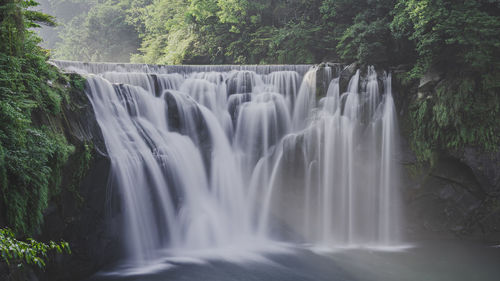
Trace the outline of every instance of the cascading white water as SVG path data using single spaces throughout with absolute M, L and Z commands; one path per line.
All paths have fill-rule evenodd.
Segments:
M 112 176 L 123 201 L 124 229 L 129 260 L 139 266 L 163 255 L 165 249 L 171 252 L 264 243 L 282 238 L 280 231 L 275 231 L 275 224 L 282 224 L 302 242 L 333 247 L 387 245 L 399 242 L 399 220 L 398 169 L 395 161 L 398 148 L 396 116 L 391 90 L 391 74 L 378 77 L 373 67 L 369 67 L 366 79 L 362 79 L 359 69 L 351 79 L 346 92 L 340 93 L 339 78 L 332 78 L 331 70 L 326 71 L 328 90 L 325 97 L 318 101 L 316 90 L 317 78 L 316 69 L 308 66 L 192 66 L 155 67 L 142 65 L 97 65 L 55 61 L 60 67 L 89 73 L 87 91 L 103 134 L 112 164 Z

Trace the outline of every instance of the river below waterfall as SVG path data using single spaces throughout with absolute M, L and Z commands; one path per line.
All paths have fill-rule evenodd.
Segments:
M 248 260 L 231 261 L 230 255 L 226 258 L 198 258 L 188 257 L 166 260 L 161 264 L 165 268 L 153 273 L 139 273 L 127 275 L 112 270 L 98 274 L 87 281 L 201 281 L 349 281 L 470 281 L 474 280 L 487 281 L 497 281 L 500 274 L 500 248 L 481 244 L 463 241 L 442 240 L 438 241 L 416 243 L 412 248 L 383 250 L 357 249 L 328 251 L 320 249 L 316 251 L 303 248 L 288 248 L 286 253 L 271 253 L 259 255 L 249 255 Z

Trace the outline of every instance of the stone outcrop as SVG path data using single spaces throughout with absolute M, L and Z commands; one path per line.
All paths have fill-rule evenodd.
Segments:
M 117 222 L 120 218 L 118 207 L 117 195 L 110 184 L 110 161 L 107 155 L 105 144 L 91 104 L 84 92 L 73 90 L 71 94 L 69 103 L 65 103 L 62 117 L 60 123 L 68 140 L 75 148 L 75 153 L 71 156 L 63 170 L 62 193 L 50 203 L 49 207 L 45 212 L 45 222 L 39 240 L 45 241 L 52 240 L 56 241 L 63 240 L 69 243 L 72 251 L 71 255 L 63 254 L 57 254 L 53 260 L 47 264 L 46 271 L 36 273 L 39 280 L 55 281 L 60 280 L 80 280 L 94 273 L 115 260 L 121 248 L 118 232 Z M 89 157 L 90 163 L 82 165 L 83 157 Z
M 418 162 L 407 141 L 411 133 L 408 118 L 409 108 L 414 100 L 433 93 L 441 78 L 439 74 L 431 71 L 419 81 L 418 85 L 408 86 L 401 86 L 398 81 L 393 81 L 394 95 L 399 113 L 399 118 L 403 141 L 401 162 L 405 169 L 403 190 L 406 204 L 407 235 L 413 239 L 457 237 L 467 239 L 477 239 L 498 242 L 500 238 L 500 153 L 490 153 L 484 152 L 474 147 L 466 147 L 456 151 L 440 151 L 437 156 L 432 167 Z

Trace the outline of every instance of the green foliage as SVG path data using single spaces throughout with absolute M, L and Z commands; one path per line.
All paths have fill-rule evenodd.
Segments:
M 34 6 L 37 2 L 10 0 L 0 8 L 0 40 L 5 43 L 0 45 L 0 197 L 5 209 L 0 213 L 18 235 L 29 235 L 38 231 L 43 219 L 43 212 L 47 206 L 49 198 L 58 193 L 61 182 L 61 173 L 62 167 L 73 150 L 64 137 L 49 121 L 62 113 L 61 103 L 67 95 L 65 86 L 68 80 L 56 68 L 47 62 L 48 57 L 46 51 L 37 46 L 41 40 L 26 28 L 35 26 L 34 21 L 50 17 L 40 17 L 34 18 L 27 8 Z
M 342 22 L 347 23 L 347 27 L 339 27 L 341 35 L 337 44 L 337 51 L 340 57 L 346 61 L 355 61 L 362 64 L 385 64 L 392 63 L 397 50 L 394 47 L 394 40 L 390 31 L 390 23 L 392 19 L 390 12 L 394 5 L 394 1 L 390 0 L 381 0 L 377 1 L 360 1 L 359 5 L 366 7 L 360 10 L 350 19 L 342 18 Z M 337 7 L 334 11 L 329 11 L 325 8 L 322 10 L 330 17 L 346 17 L 336 11 Z M 342 8 L 347 9 L 347 4 L 339 0 Z
M 0 255 L 5 263 L 12 265 L 22 266 L 23 264 L 36 266 L 40 268 L 44 268 L 46 264 L 46 260 L 48 257 L 48 253 L 52 251 L 59 253 L 72 253 L 67 242 L 58 242 L 58 243 L 51 241 L 47 244 L 31 239 L 27 239 L 27 241 L 20 241 L 16 239 L 12 231 L 8 229 L 0 229 Z
M 84 200 L 78 191 L 78 188 L 83 179 L 87 174 L 87 173 L 91 167 L 91 165 L 94 155 L 93 156 L 94 147 L 92 143 L 88 143 L 84 142 L 82 146 L 78 148 L 73 155 L 75 165 L 74 172 L 72 176 L 71 183 L 67 188 L 68 190 L 72 192 L 76 201 L 80 204 L 84 203 Z
M 109 0 L 90 4 L 93 4 L 87 13 L 83 13 L 64 24 L 64 27 L 60 33 L 61 41 L 57 44 L 57 48 L 54 54 L 54 58 L 86 61 L 128 61 L 132 53 L 136 51 L 139 45 L 138 36 L 134 27 L 126 21 L 127 14 L 126 10 L 130 5 L 130 1 Z
M 321 30 L 317 27 L 312 26 L 308 23 L 303 21 L 296 24 L 292 23 L 282 28 L 275 30 L 274 34 L 271 35 L 269 39 L 269 54 L 264 63 L 268 62 L 273 63 L 291 63 L 295 64 L 300 63 L 306 63 L 313 64 L 316 59 L 313 51 L 315 47 L 314 45 L 316 34 Z M 257 46 L 254 50 L 260 50 Z
M 132 6 L 129 10 L 129 22 L 135 26 L 143 42 L 139 53 L 132 56 L 132 62 L 140 62 L 169 64 L 188 63 L 239 63 L 243 64 L 282 63 L 317 63 L 321 61 L 342 59 L 346 61 L 356 60 L 363 63 L 385 63 L 401 56 L 397 56 L 393 50 L 400 51 L 393 43 L 390 27 L 391 18 L 390 11 L 394 4 L 394 0 L 379 0 L 375 1 L 361 0 L 354 1 L 334 0 L 257 1 L 237 0 L 165 0 L 143 1 L 132 1 Z
M 414 78 L 418 77 L 430 69 L 431 67 L 444 72 L 476 72 L 495 71 L 499 69 L 500 27 L 499 15 L 500 11 L 500 4 L 486 0 L 468 0 L 457 3 L 453 1 L 437 0 L 416 0 L 406 1 L 401 0 L 396 5 L 394 11 L 395 16 L 391 26 L 396 38 L 409 38 L 414 44 L 418 57 L 416 65 L 411 73 Z
M 132 62 L 141 62 L 167 64 L 177 64 L 182 62 L 188 48 L 193 40 L 192 33 L 184 19 L 188 9 L 187 1 L 181 0 L 170 0 L 168 1 L 154 1 L 147 6 L 139 7 L 129 10 L 128 21 L 135 24 L 145 32 L 141 36 L 142 38 L 141 55 L 136 54 L 132 56 Z
M 308 0 L 278 1 L 218 0 L 118 0 L 90 1 L 85 9 L 80 7 L 82 0 L 44 0 L 50 2 L 55 12 L 64 16 L 60 10 L 68 11 L 71 5 L 76 9 L 83 9 L 83 13 L 72 20 L 63 17 L 60 35 L 63 40 L 56 50 L 56 56 L 63 59 L 103 61 L 108 60 L 142 62 L 167 64 L 190 63 L 308 63 L 331 59 L 366 64 L 415 64 L 410 77 L 419 77 L 432 65 L 446 66 L 450 69 L 456 69 L 457 64 L 485 69 L 498 47 L 498 3 L 491 0 L 469 0 L 459 3 L 447 0 Z
M 410 110 L 410 118 L 413 131 L 411 135 L 414 150 L 420 159 L 426 161 L 432 161 L 434 152 L 442 150 L 449 151 L 456 151 L 467 145 L 481 148 L 486 151 L 496 151 L 500 145 L 500 128 L 497 123 L 500 118 L 500 102 L 499 87 L 493 88 L 492 84 L 486 87 L 470 77 L 465 77 L 461 79 L 452 79 L 441 82 L 433 93 L 414 102 Z
M 212 0 L 107 0 L 105 1 L 90 1 L 88 10 L 70 20 L 64 17 L 58 31 L 60 39 L 55 51 L 55 57 L 61 59 L 92 61 L 127 61 L 165 64 L 194 63 L 312 63 L 325 58 L 334 47 L 331 41 L 321 39 L 321 45 L 311 39 L 323 38 L 328 32 L 326 27 L 321 26 L 320 6 L 323 1 L 282 1 Z M 80 0 L 46 0 L 57 14 L 69 5 L 79 9 Z
M 406 80 L 417 79 L 429 71 L 440 74 L 442 81 L 425 97 L 414 102 L 411 108 L 412 142 L 418 156 L 424 160 L 430 160 L 436 150 L 455 151 L 466 146 L 474 146 L 487 151 L 496 151 L 500 145 L 499 111 L 500 93 L 500 19 L 500 3 L 492 1 L 475 1 L 471 0 L 459 2 L 430 0 L 420 1 L 398 1 L 393 12 L 395 16 L 391 26 L 395 38 L 405 38 L 411 41 L 418 56 L 411 70 L 406 74 Z

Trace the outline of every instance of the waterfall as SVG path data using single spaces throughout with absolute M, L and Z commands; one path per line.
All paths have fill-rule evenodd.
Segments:
M 377 73 L 371 66 L 365 75 L 359 70 L 351 77 L 346 90 L 340 88 L 340 81 L 329 68 L 321 78 L 316 75 L 317 68 L 306 65 L 290 66 L 158 66 L 123 64 L 97 64 L 54 61 L 60 67 L 87 75 L 86 93 L 92 104 L 105 141 L 112 167 L 112 181 L 122 200 L 123 230 L 128 260 L 135 265 L 143 265 L 168 253 L 267 243 L 288 240 L 287 233 L 294 233 L 294 242 L 332 247 L 371 246 L 396 244 L 400 242 L 399 174 L 397 161 L 398 143 L 397 121 L 391 87 L 391 74 Z M 319 98 L 316 87 L 318 81 L 327 87 L 326 96 Z

